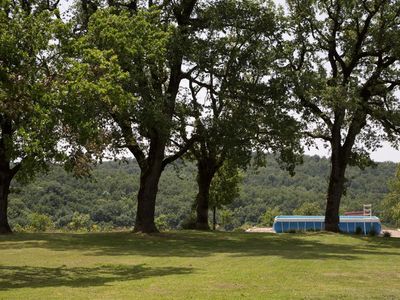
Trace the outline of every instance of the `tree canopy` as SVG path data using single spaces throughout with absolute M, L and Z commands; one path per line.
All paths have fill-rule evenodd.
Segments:
M 63 24 L 58 18 L 57 2 L 47 1 L 0 1 L 0 8 L 0 232 L 10 232 L 7 220 L 7 213 L 9 186 L 15 175 L 20 179 L 29 180 L 34 173 L 46 168 L 48 162 L 60 159 L 64 156 L 58 144 L 61 132 L 59 106 L 57 101 L 55 85 L 60 56 L 57 40 L 58 34 L 63 32 Z
M 396 94 L 400 83 L 399 79 L 400 39 L 399 23 L 400 3 L 396 1 L 375 0 L 349 1 L 303 0 L 301 1 L 287 1 L 289 9 L 287 31 L 289 37 L 285 46 L 288 55 L 285 62 L 292 85 L 291 89 L 299 107 L 298 112 L 305 124 L 305 135 L 312 139 L 319 139 L 328 144 L 331 151 L 331 173 L 327 196 L 326 217 L 326 230 L 338 231 L 338 217 L 340 200 L 344 190 L 346 168 L 349 163 L 363 167 L 370 162 L 369 152 L 378 148 L 383 140 L 387 140 L 397 146 L 400 130 L 400 102 Z
M 147 0 L 75 0 L 69 18 L 63 18 L 58 11 L 59 1 L 18 1 L 0 0 L 0 233 L 11 232 L 7 217 L 8 197 L 12 180 L 28 181 L 36 174 L 59 162 L 79 176 L 89 175 L 93 164 L 111 158 L 123 160 L 132 155 L 137 163 L 134 168 L 139 174 L 126 190 L 137 193 L 137 202 L 118 198 L 117 203 L 107 203 L 106 197 L 98 199 L 98 210 L 92 214 L 88 209 L 71 214 L 57 211 L 57 222 L 72 228 L 83 225 L 88 228 L 96 221 L 135 225 L 135 231 L 149 233 L 158 231 L 157 224 L 166 228 L 168 217 L 156 211 L 159 185 L 163 173 L 170 164 L 183 169 L 182 160 L 196 163 L 198 192 L 195 201 L 198 229 L 208 229 L 209 204 L 223 207 L 224 228 L 233 228 L 237 218 L 255 223 L 264 213 L 264 223 L 270 223 L 272 213 L 277 211 L 304 214 L 316 214 L 322 209 L 319 184 L 317 193 L 309 193 L 309 187 L 317 186 L 314 179 L 307 179 L 299 190 L 288 186 L 279 197 L 273 187 L 280 182 L 292 182 L 275 169 L 259 182 L 269 182 L 269 188 L 258 198 L 260 187 L 239 192 L 239 172 L 246 171 L 250 164 L 262 169 L 271 152 L 275 161 L 294 176 L 294 167 L 302 161 L 303 148 L 321 141 L 330 151 L 330 164 L 321 164 L 330 170 L 326 189 L 325 230 L 337 231 L 343 195 L 346 209 L 351 207 L 347 194 L 353 165 L 364 169 L 372 164 L 369 154 L 387 141 L 398 148 L 400 135 L 400 2 L 392 0 L 287 0 L 284 8 L 276 6 L 272 0 L 255 1 L 241 0 L 179 0 L 175 1 Z M 383 204 L 386 216 L 392 223 L 397 217 L 396 184 Z M 51 224 L 48 216 L 37 215 L 33 208 L 30 214 L 21 213 L 38 228 Z M 289 193 L 295 193 L 305 201 L 293 201 Z M 25 211 L 23 202 L 13 207 L 14 217 L 18 207 Z M 178 204 L 173 200 L 169 206 L 182 212 Z M 180 214 L 173 223 L 182 223 Z M 56 183 L 55 191 L 63 190 Z

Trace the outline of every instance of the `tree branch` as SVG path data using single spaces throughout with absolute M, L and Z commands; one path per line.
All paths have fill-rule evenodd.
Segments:
M 162 167 L 163 169 L 169 164 L 173 162 L 185 154 L 193 145 L 197 140 L 197 136 L 195 135 L 191 137 L 187 142 L 179 151 L 172 155 L 165 158 L 162 163 Z

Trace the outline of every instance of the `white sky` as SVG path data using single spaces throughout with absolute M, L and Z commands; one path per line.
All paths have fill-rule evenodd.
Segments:
M 400 161 L 400 151 L 395 149 L 388 144 L 390 143 L 384 142 L 383 147 L 374 152 L 371 153 L 371 157 L 374 161 L 379 162 L 390 161 L 399 163 Z M 328 157 L 330 156 L 330 152 L 329 149 L 325 149 L 322 145 L 317 148 L 313 147 L 309 149 L 305 149 L 305 154 L 310 155 L 316 155 Z
M 395 149 L 391 147 L 389 143 L 383 143 L 383 147 L 374 152 L 371 153 L 371 158 L 375 161 L 381 162 L 386 161 L 400 162 L 400 151 Z M 309 149 L 305 149 L 305 153 L 309 155 L 330 156 L 329 149 L 325 149 L 322 145 L 317 148 L 313 147 Z M 61 12 L 64 13 L 73 2 L 73 0 L 61 0 Z M 273 0 L 278 4 L 283 5 L 285 2 L 285 0 Z

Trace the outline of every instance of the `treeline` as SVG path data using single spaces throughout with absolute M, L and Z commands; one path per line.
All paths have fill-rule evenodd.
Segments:
M 210 209 L 218 208 L 224 228 L 234 227 L 245 222 L 256 223 L 262 211 L 259 199 L 267 199 L 274 212 L 266 211 L 261 220 L 264 224 L 276 212 L 291 213 L 301 199 L 308 202 L 298 207 L 300 212 L 314 213 L 324 209 L 326 231 L 339 232 L 339 211 L 352 205 L 343 195 L 352 198 L 349 166 L 368 167 L 372 162 L 369 155 L 386 141 L 397 147 L 400 139 L 400 70 L 399 1 L 373 0 L 358 1 L 336 0 L 313 0 L 285 1 L 283 8 L 271 0 L 181 0 L 173 1 L 151 0 L 75 0 L 66 15 L 60 14 L 60 0 L 2 0 L 0 4 L 0 234 L 11 233 L 8 217 L 10 186 L 17 181 L 28 182 L 38 175 L 42 179 L 49 165 L 58 165 L 78 176 L 88 176 L 92 164 L 128 152 L 138 162 L 129 187 L 103 181 L 108 190 L 89 182 L 73 183 L 100 189 L 94 199 L 76 189 L 65 195 L 76 207 L 68 207 L 64 198 L 58 197 L 56 221 L 58 226 L 92 223 L 127 225 L 134 216 L 134 232 L 154 233 L 167 222 L 174 228 L 184 221 L 181 214 L 186 214 L 185 225 L 208 231 Z M 263 184 L 247 184 L 250 177 L 256 183 L 259 177 L 246 174 L 245 183 L 252 189 L 238 198 L 241 173 L 252 165 L 262 168 L 266 153 L 274 154 L 281 167 L 290 173 L 301 163 L 304 147 L 322 142 L 332 154 L 318 186 L 313 178 L 299 186 L 276 168 L 260 179 Z M 54 184 L 31 192 L 41 194 L 36 202 L 14 200 L 11 213 L 22 222 L 26 210 L 43 210 L 47 215 L 30 215 L 31 223 L 53 223 L 46 216 L 54 213 L 52 196 L 65 193 L 65 185 Z M 169 185 L 173 199 L 162 197 L 158 190 L 161 178 L 175 178 L 162 175 L 180 160 L 193 163 L 190 182 L 196 182 L 195 200 L 188 194 L 189 201 L 181 199 L 174 183 Z M 124 197 L 136 193 L 136 209 Z M 83 209 L 90 200 L 96 209 Z M 259 187 L 269 183 L 270 190 L 264 191 Z M 111 202 L 107 193 L 118 195 Z M 278 195 L 278 185 L 283 188 Z
M 29 226 L 36 214 L 48 216 L 56 228 L 71 229 L 91 229 L 94 224 L 100 229 L 104 228 L 133 227 L 135 218 L 137 202 L 136 197 L 139 187 L 139 169 L 135 161 L 131 160 L 127 162 L 105 162 L 94 169 L 90 178 L 75 178 L 59 167 L 53 167 L 48 175 L 39 177 L 33 182 L 25 186 L 15 184 L 12 188 L 10 207 L 11 226 L 19 228 Z M 293 177 L 280 168 L 273 156 L 268 156 L 266 166 L 256 170 L 249 168 L 243 175 L 239 196 L 231 203 L 217 210 L 217 222 L 222 229 L 230 230 L 246 225 L 263 225 L 265 212 L 274 208 L 282 214 L 294 214 L 302 208 L 312 203 L 316 213 L 323 214 L 326 202 L 326 191 L 330 166 L 328 159 L 315 156 L 304 158 L 304 163 L 296 168 L 296 173 Z M 188 218 L 193 214 L 196 192 L 196 167 L 191 163 L 178 162 L 175 167 L 168 167 L 161 178 L 156 209 L 156 222 L 161 229 L 170 228 L 181 228 L 188 224 Z M 388 191 L 387 183 L 393 178 L 396 171 L 396 164 L 388 162 L 361 170 L 357 168 L 349 168 L 347 178 L 346 191 L 341 208 L 342 212 L 362 209 L 362 205 L 371 203 L 375 214 L 381 216 L 381 203 Z M 79 224 L 72 224 L 81 221 L 83 228 L 79 228 Z

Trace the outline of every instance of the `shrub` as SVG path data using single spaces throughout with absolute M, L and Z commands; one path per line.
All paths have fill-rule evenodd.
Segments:
M 78 212 L 75 212 L 73 215 L 71 222 L 70 223 L 69 222 L 67 226 L 69 230 L 78 231 L 88 231 L 91 229 L 92 221 L 89 214 L 82 214 Z
M 232 211 L 225 209 L 223 209 L 219 211 L 219 218 L 221 227 L 226 231 L 230 231 L 234 229 L 233 221 L 234 217 Z
M 26 228 L 17 223 L 17 224 L 13 226 L 13 231 L 16 232 L 23 233 L 21 232 L 26 232 Z
M 100 232 L 101 228 L 96 224 L 92 224 L 90 228 L 90 231 L 93 232 Z
M 37 232 L 44 232 L 46 231 L 54 228 L 54 225 L 50 217 L 46 215 L 37 213 L 33 213 L 29 215 L 29 226 L 28 224 L 29 230 L 31 230 Z
M 112 222 L 101 222 L 101 223 L 97 225 L 100 226 L 100 230 L 98 231 L 105 232 L 109 232 L 113 231 L 114 227 Z
M 155 220 L 155 224 L 157 228 L 161 231 L 163 231 L 169 229 L 168 220 L 167 221 L 168 217 L 164 214 L 160 214 Z
M 387 231 L 384 231 L 383 233 L 383 237 L 388 238 L 390 238 L 391 237 L 391 233 Z
M 297 208 L 292 212 L 296 215 L 306 215 L 304 216 L 311 215 L 319 215 L 323 212 L 322 211 L 319 204 L 315 202 L 305 202 L 299 207 Z
M 260 221 L 260 225 L 269 227 L 273 225 L 274 219 L 277 216 L 281 214 L 280 209 L 276 207 L 274 208 L 268 208 L 262 216 L 261 215 Z

